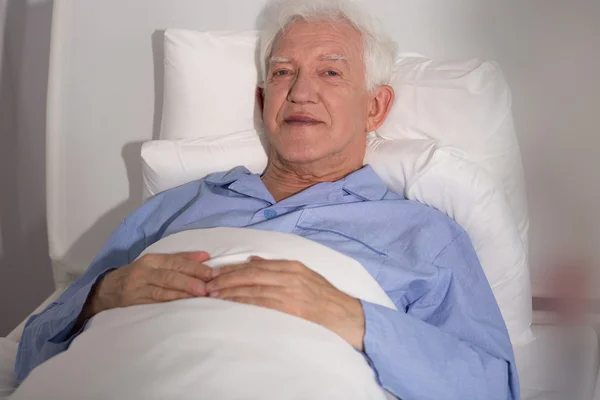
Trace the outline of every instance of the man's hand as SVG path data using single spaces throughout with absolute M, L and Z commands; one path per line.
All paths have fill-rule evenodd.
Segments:
M 88 319 L 103 311 L 115 308 L 136 305 L 165 302 L 189 298 L 206 296 L 205 282 L 212 280 L 212 268 L 202 264 L 211 257 L 205 252 L 192 252 L 188 253 L 166 254 L 146 254 L 131 264 L 124 266 L 109 273 L 98 282 L 89 297 L 84 310 L 84 319 Z
M 253 256 L 248 263 L 223 267 L 212 271 L 214 279 L 206 285 L 208 295 L 212 297 L 274 309 L 317 323 L 335 332 L 355 348 L 362 351 L 365 328 L 364 315 L 360 301 L 338 290 L 324 278 L 297 261 L 279 260 L 266 260 Z

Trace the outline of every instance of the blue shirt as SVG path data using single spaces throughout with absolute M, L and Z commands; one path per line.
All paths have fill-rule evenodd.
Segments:
M 338 181 L 320 183 L 277 203 L 258 176 L 243 167 L 216 174 L 157 195 L 124 220 L 83 275 L 44 311 L 28 320 L 19 348 L 16 364 L 17 379 L 21 381 L 40 363 L 67 349 L 77 333 L 73 334 L 74 326 L 92 286 L 107 271 L 130 263 L 149 245 L 168 235 L 185 230 L 216 227 L 240 227 L 292 233 L 320 243 L 359 261 L 378 282 L 396 305 L 397 311 L 362 301 L 366 323 L 364 353 L 382 387 L 403 400 L 519 399 L 519 386 L 511 343 L 497 304 L 466 232 L 456 223 L 440 212 L 387 190 L 369 165 Z

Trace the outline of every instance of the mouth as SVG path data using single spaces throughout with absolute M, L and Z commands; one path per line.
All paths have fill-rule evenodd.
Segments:
M 294 114 L 284 119 L 284 122 L 289 125 L 296 126 L 311 126 L 323 123 L 310 115 L 304 114 Z

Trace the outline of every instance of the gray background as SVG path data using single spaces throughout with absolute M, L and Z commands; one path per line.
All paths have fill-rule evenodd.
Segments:
M 45 198 L 45 102 L 48 67 L 52 6 L 51 2 L 19 0 L 0 0 L 0 254 L 0 336 L 4 336 L 53 291 L 52 275 L 47 244 Z

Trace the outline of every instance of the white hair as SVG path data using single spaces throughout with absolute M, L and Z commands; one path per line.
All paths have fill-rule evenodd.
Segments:
M 263 81 L 266 82 L 270 59 L 274 45 L 281 33 L 298 20 L 310 21 L 326 21 L 337 22 L 344 21 L 350 24 L 361 33 L 364 47 L 364 58 L 366 73 L 366 87 L 369 92 L 380 85 L 388 84 L 390 80 L 397 50 L 396 43 L 389 37 L 376 20 L 350 0 L 271 0 L 262 12 L 263 24 L 260 35 L 260 67 Z

